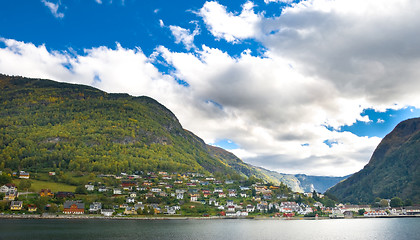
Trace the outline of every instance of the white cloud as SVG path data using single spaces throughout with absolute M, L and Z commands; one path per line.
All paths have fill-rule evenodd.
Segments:
M 263 1 L 267 4 L 273 2 L 278 2 L 287 3 L 291 3 L 295 0 L 265 0 Z
M 224 39 L 229 42 L 233 42 L 234 43 L 240 40 L 250 38 L 254 36 L 258 33 L 259 29 L 257 27 L 262 18 L 253 12 L 254 4 L 249 1 L 245 3 L 242 7 L 242 12 L 239 14 L 235 14 L 227 11 L 226 7 L 225 7 L 217 2 L 211 1 L 213 2 L 206 2 L 197 15 L 201 16 L 212 34 L 219 39 Z
M 237 43 L 244 39 L 252 38 L 260 42 L 266 49 L 264 56 L 253 56 L 248 49 L 235 58 L 222 50 L 204 45 L 194 49 L 194 32 L 175 26 L 170 27 L 176 40 L 195 51 L 186 53 L 174 52 L 163 46 L 158 47 L 155 53 L 148 57 L 139 49 L 126 49 L 119 45 L 114 49 L 103 47 L 89 49 L 82 55 L 75 55 L 64 52 L 48 51 L 45 46 L 3 39 L 5 47 L 0 48 L 0 72 L 31 77 L 40 77 L 91 85 L 110 92 L 125 92 L 135 95 L 147 95 L 156 99 L 173 111 L 186 129 L 191 130 L 207 142 L 214 142 L 218 139 L 230 139 L 240 147 L 232 151 L 248 162 L 286 173 L 302 173 L 322 175 L 345 175 L 361 169 L 367 162 L 381 139 L 373 137 L 359 137 L 351 133 L 331 130 L 327 126 L 337 130 L 344 125 L 351 125 L 357 121 L 371 122 L 370 118 L 361 115 L 364 109 L 371 108 L 382 111 L 388 108 L 398 109 L 408 106 L 420 107 L 420 36 L 417 32 L 420 27 L 420 2 L 399 0 L 378 1 L 374 0 L 310 0 L 288 6 L 278 18 L 267 18 L 261 13 L 255 13 L 253 4 L 249 1 L 243 5 L 241 13 L 228 12 L 227 8 L 216 2 L 206 2 L 198 13 L 215 38 Z M 154 59 L 158 54 L 176 70 L 170 75 L 160 73 L 154 65 Z M 189 83 L 189 87 L 180 86 L 174 79 L 181 79 Z M 96 75 L 102 80 L 94 81 Z M 324 141 L 334 143 L 329 146 Z
M 196 27 L 193 31 L 192 33 L 187 29 L 182 28 L 182 27 L 170 25 L 169 28 L 171 30 L 172 34 L 175 38 L 175 43 L 179 44 L 180 43 L 184 44 L 185 48 L 188 50 L 193 49 L 191 48 L 196 48 L 194 44 L 194 40 L 195 36 L 199 34 L 201 32 L 197 24 Z M 163 27 L 164 26 L 162 20 L 161 23 L 161 27 Z
M 63 13 L 59 13 L 58 10 L 58 9 L 61 4 L 59 0 L 59 2 L 55 4 L 51 2 L 45 0 L 41 0 L 41 1 L 45 6 L 49 8 L 49 9 L 53 15 L 54 17 L 59 18 L 63 18 L 64 16 L 64 14 Z
M 98 4 L 102 4 L 102 0 L 95 0 Z

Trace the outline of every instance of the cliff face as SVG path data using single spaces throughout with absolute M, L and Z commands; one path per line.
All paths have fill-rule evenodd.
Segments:
M 376 197 L 385 198 L 390 198 L 397 196 L 403 199 L 410 199 L 418 203 L 420 202 L 420 171 L 419 167 L 420 159 L 420 118 L 415 118 L 404 121 L 397 125 L 394 130 L 383 139 L 374 152 L 369 162 L 363 169 L 347 179 L 327 191 L 345 202 L 359 203 L 372 203 Z

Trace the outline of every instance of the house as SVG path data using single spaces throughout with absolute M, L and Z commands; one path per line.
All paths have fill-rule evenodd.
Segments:
M 340 207 L 340 210 L 344 213 L 346 211 L 352 211 L 357 212 L 361 209 L 364 209 L 366 211 L 370 211 L 371 209 L 369 205 L 344 205 Z
M 222 192 L 223 193 L 219 193 L 218 196 L 220 198 L 225 198 L 226 196 L 226 194 Z
M 23 206 L 23 202 L 21 201 L 12 201 L 10 206 L 10 210 L 14 211 L 18 211 L 22 209 Z
M 102 209 L 102 203 L 98 202 L 93 202 L 91 205 L 90 203 L 89 212 L 97 212 Z
M 124 209 L 128 207 L 129 207 L 129 205 L 125 203 L 126 204 L 120 204 L 119 208 L 123 208 Z
M 249 214 L 249 212 L 254 212 L 255 211 L 255 207 L 254 206 L 249 204 L 250 205 L 247 205 L 246 210 Z
M 121 185 L 124 190 L 130 190 L 134 187 L 137 186 L 137 182 L 135 181 L 122 181 Z
M 137 210 L 133 207 L 127 207 L 126 209 L 125 207 L 124 214 L 129 215 L 133 215 L 137 214 Z
M 240 195 L 242 198 L 246 198 L 247 196 L 247 194 L 245 193 L 240 193 Z
M 227 206 L 227 208 L 226 212 L 229 213 L 236 212 L 236 210 L 235 206 Z
M 129 197 L 126 199 L 126 203 L 134 203 L 135 202 L 135 198 Z
M 86 190 L 89 191 L 94 191 L 94 185 L 92 184 L 88 184 L 86 185 L 85 186 Z
M 191 194 L 190 199 L 191 202 L 197 202 L 198 200 L 199 195 L 197 194 Z
M 210 198 L 209 201 L 209 205 L 219 206 L 218 205 L 218 203 L 217 203 L 215 198 Z
M 176 209 L 173 207 L 167 207 L 166 210 L 167 210 L 164 214 L 172 215 L 176 214 Z
M 0 187 L 0 193 L 6 193 L 10 191 L 17 191 L 17 189 L 15 185 L 16 184 L 9 183 L 7 184 L 6 184 Z
M 117 188 L 113 189 L 113 194 L 116 195 L 121 195 L 122 194 L 122 190 Z
M 20 171 L 19 178 L 24 179 L 29 179 L 30 178 L 30 174 L 28 172 Z
M 420 214 L 420 206 L 408 206 L 406 207 L 405 208 L 406 214 L 409 215 L 416 215 Z
M 300 209 L 299 205 L 295 202 L 281 202 L 280 207 L 280 212 L 298 212 Z
M 373 210 L 371 211 L 366 211 L 364 214 L 365 217 L 373 217 L 382 216 L 386 216 L 388 215 L 386 211 L 382 210 L 376 210 L 378 211 Z
M 31 212 L 32 213 L 37 211 L 37 207 L 35 205 L 29 204 L 28 203 L 27 209 L 28 207 L 28 212 Z
M 109 190 L 104 186 L 102 186 L 98 188 L 98 191 L 102 193 L 102 192 L 106 192 Z
M 136 210 L 136 211 L 140 208 L 142 210 L 144 210 L 144 206 L 145 208 L 144 204 L 141 203 L 143 202 L 140 202 L 136 204 L 135 203 L 134 207 Z
M 344 214 L 342 213 L 340 209 L 336 208 L 334 209 L 332 209 L 332 213 L 328 216 L 331 218 L 344 218 Z
M 84 213 L 85 204 L 83 202 L 79 201 L 65 201 L 63 207 L 63 213 L 66 214 L 84 214 Z
M 7 192 L 6 192 L 4 197 L 3 200 L 12 201 L 14 201 L 19 195 L 18 191 L 16 190 L 11 190 Z
M 345 218 L 353 218 L 354 212 L 352 211 L 346 211 L 344 212 L 343 213 L 343 214 Z
M 179 201 L 180 200 L 184 198 L 184 193 L 176 193 L 176 197 Z
M 101 209 L 101 214 L 105 216 L 106 217 L 111 217 L 113 215 L 114 211 L 113 209 Z
M 168 194 L 166 192 L 162 191 L 161 193 L 160 191 L 158 195 L 161 197 L 167 197 Z
M 137 194 L 135 192 L 131 192 L 130 194 L 129 192 L 129 197 L 133 198 L 137 197 Z
M 238 211 L 239 212 L 239 213 L 241 217 L 245 217 L 248 216 L 248 212 L 246 211 L 239 211 L 238 210 L 237 214 L 238 216 Z
M 306 195 L 304 196 L 311 198 L 313 197 L 313 193 L 311 192 L 307 192 L 303 194 Z
M 57 174 L 54 172 L 49 172 L 49 176 L 55 176 Z
M 229 189 L 228 192 L 228 196 L 231 197 L 236 197 L 237 193 L 236 195 L 236 190 L 234 189 Z
M 51 191 L 51 189 L 41 189 L 40 194 L 39 192 L 40 197 L 54 197 L 54 195 Z
M 147 192 L 145 195 L 145 197 L 146 199 L 155 197 L 155 195 L 151 192 Z

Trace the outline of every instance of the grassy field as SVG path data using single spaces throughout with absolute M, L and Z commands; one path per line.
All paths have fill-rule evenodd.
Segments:
M 46 181 L 42 181 L 31 179 L 30 178 L 31 184 L 30 190 L 32 190 L 36 192 L 38 192 L 42 189 L 51 189 L 52 192 L 65 191 L 67 191 L 74 192 L 76 187 L 62 183 L 50 182 Z M 16 179 L 13 181 L 18 187 L 19 185 L 20 179 Z

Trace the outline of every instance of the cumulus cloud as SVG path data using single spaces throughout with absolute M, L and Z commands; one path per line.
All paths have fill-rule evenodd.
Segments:
M 147 95 L 165 102 L 170 102 L 175 100 L 175 94 L 183 95 L 182 89 L 171 76 L 161 74 L 151 62 L 151 60 L 139 49 L 126 49 L 117 43 L 115 49 L 104 47 L 86 49 L 84 55 L 76 55 L 66 52 L 48 51 L 44 45 L 36 46 L 32 44 L 9 39 L 0 39 L 6 47 L 0 49 L 0 72 L 11 75 L 21 75 L 29 77 L 53 79 L 58 81 L 76 83 L 90 85 L 112 93 L 129 93 L 135 95 Z
M 94 1 L 98 3 L 98 4 L 102 4 L 102 0 L 96 0 Z
M 193 31 L 192 33 L 187 29 L 182 28 L 182 27 L 170 25 L 169 28 L 171 30 L 172 34 L 175 38 L 175 43 L 179 44 L 180 43 L 184 44 L 185 48 L 188 50 L 193 49 L 191 48 L 196 48 L 194 44 L 194 37 L 200 33 L 200 29 L 197 24 L 196 27 Z M 164 26 L 163 22 L 159 22 L 162 28 Z
M 242 12 L 239 14 L 232 13 L 227 11 L 226 7 L 217 2 L 213 1 L 211 2 L 206 2 L 197 14 L 201 16 L 212 34 L 219 39 L 223 39 L 229 42 L 235 43 L 243 39 L 251 38 L 257 34 L 259 30 L 257 25 L 261 22 L 261 17 L 253 12 L 254 4 L 250 1 L 246 2 L 242 7 Z
M 267 4 L 273 2 L 280 2 L 287 3 L 291 3 L 295 0 L 265 0 L 263 1 Z
M 48 8 L 49 8 L 49 9 L 55 18 L 63 18 L 64 16 L 64 14 L 59 12 L 58 13 L 58 9 L 61 4 L 60 0 L 57 4 L 56 2 L 56 4 L 45 0 L 41 0 L 42 3 Z
M 279 17 L 268 18 L 262 13 L 255 13 L 253 2 L 245 2 L 240 13 L 229 12 L 226 7 L 216 2 L 206 2 L 198 13 L 209 31 L 215 38 L 238 44 L 243 40 L 252 38 L 261 43 L 266 49 L 263 56 L 257 56 L 248 50 L 234 57 L 222 50 L 206 45 L 193 48 L 194 32 L 175 26 L 169 27 L 178 42 L 190 47 L 191 52 L 175 52 L 164 46 L 159 46 L 151 56 L 147 56 L 139 49 L 127 49 L 119 45 L 114 49 L 103 47 L 88 49 L 81 55 L 50 51 L 43 45 L 38 46 L 9 39 L 1 39 L 6 47 L 0 48 L 0 72 L 31 77 L 39 77 L 91 85 L 109 92 L 125 92 L 135 95 L 147 95 L 155 98 L 174 112 L 185 128 L 192 131 L 209 143 L 213 143 L 220 139 L 230 139 L 240 147 L 231 151 L 247 162 L 282 172 L 324 175 L 346 175 L 363 168 L 381 139 L 374 137 L 360 137 L 348 132 L 338 131 L 343 125 L 351 125 L 358 121 L 371 122 L 368 116 L 362 116 L 363 110 L 369 108 L 382 111 L 388 108 L 398 109 L 407 106 L 420 107 L 420 36 L 417 32 L 420 27 L 420 2 L 399 0 L 378 1 L 374 0 L 308 0 L 285 7 Z M 174 69 L 169 75 L 159 72 L 155 65 L 158 56 Z M 176 78 L 188 82 L 188 87 L 178 85 Z

